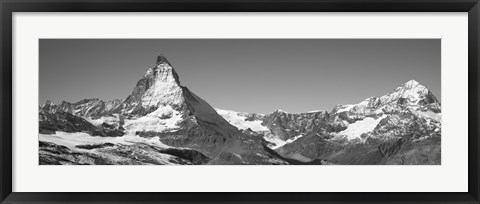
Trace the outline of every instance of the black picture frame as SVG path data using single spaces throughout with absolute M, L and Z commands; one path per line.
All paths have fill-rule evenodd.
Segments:
M 144 202 L 167 203 L 305 203 L 349 203 L 353 202 L 364 203 L 383 203 L 388 202 L 411 203 L 479 203 L 480 199 L 479 182 L 479 125 L 478 118 L 480 113 L 478 108 L 479 90 L 479 18 L 480 6 L 477 0 L 335 0 L 235 0 L 229 1 L 211 0 L 64 0 L 0 0 L 1 18 L 1 46 L 2 52 L 0 59 L 2 68 L 0 74 L 1 81 L 0 132 L 1 157 L 0 162 L 0 197 L 1 203 L 47 203 L 62 202 L 97 203 L 139 203 Z M 468 179 L 468 192 L 460 193 L 450 192 L 428 193 L 384 193 L 380 192 L 364 193 L 87 193 L 34 193 L 12 192 L 12 57 L 12 16 L 13 12 L 468 12 L 468 87 L 469 95 L 468 104 L 469 108 L 468 125 Z

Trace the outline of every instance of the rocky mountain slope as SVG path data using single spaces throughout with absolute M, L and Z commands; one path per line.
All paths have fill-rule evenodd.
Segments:
M 153 68 L 149 68 L 137 83 L 130 95 L 123 100 L 103 101 L 99 99 L 86 99 L 72 103 L 63 101 L 60 105 L 48 102 L 39 107 L 39 132 L 40 164 L 440 164 L 441 104 L 426 87 L 413 80 L 401 85 L 392 92 L 380 97 L 371 97 L 357 104 L 335 106 L 332 111 L 315 111 L 304 113 L 289 113 L 279 110 L 268 114 L 246 113 L 212 108 L 208 103 L 180 83 L 179 77 L 169 61 L 163 55 L 159 55 Z
M 280 110 L 264 115 L 257 114 L 255 127 L 258 131 L 251 130 L 262 136 L 270 142 L 269 146 L 282 156 L 307 162 L 320 159 L 326 163 L 335 164 L 440 164 L 441 158 L 440 146 L 441 142 L 441 104 L 427 88 L 415 80 L 411 80 L 400 86 L 392 92 L 380 97 L 371 97 L 357 104 L 341 105 L 334 107 L 332 111 L 315 111 L 304 113 L 287 113 Z M 234 125 L 248 130 L 251 123 L 246 117 L 232 117 L 232 115 L 248 115 L 250 114 L 216 109 L 222 116 Z

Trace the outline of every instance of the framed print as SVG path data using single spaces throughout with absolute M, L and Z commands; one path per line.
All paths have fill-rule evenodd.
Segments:
M 402 202 L 409 203 L 432 202 L 479 203 L 478 178 L 478 1 L 344 1 L 332 2 L 317 0 L 296 2 L 290 1 L 219 2 L 215 1 L 41 1 L 1 1 L 2 23 L 2 70 L 1 177 L 1 203 L 97 202 L 222 203 L 320 202 L 327 203 L 362 202 Z

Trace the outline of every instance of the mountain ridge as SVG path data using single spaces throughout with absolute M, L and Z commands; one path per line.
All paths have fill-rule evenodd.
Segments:
M 120 148 L 143 152 L 158 151 L 162 154 L 168 152 L 176 155 L 164 156 L 168 160 L 159 163 L 186 162 L 183 158 L 191 158 L 187 154 L 200 155 L 203 164 L 302 164 L 310 162 L 332 164 L 405 164 L 440 163 L 439 149 L 441 130 L 441 104 L 431 91 L 417 81 L 410 80 L 399 86 L 389 93 L 378 97 L 370 97 L 357 104 L 336 105 L 329 111 L 320 110 L 297 113 L 289 113 L 279 109 L 267 114 L 249 113 L 213 108 L 210 104 L 181 84 L 178 74 L 164 55 L 158 55 L 154 66 L 148 69 L 138 81 L 130 94 L 123 100 L 103 101 L 97 98 L 85 99 L 72 103 L 64 101 L 60 104 L 55 104 L 50 101 L 39 106 L 39 131 L 44 139 L 51 135 L 82 132 L 92 136 L 102 136 L 109 144 L 82 144 L 78 147 L 92 148 L 100 155 Z M 127 147 L 110 138 L 114 137 L 127 138 L 145 138 L 136 140 L 153 142 L 153 148 L 146 147 L 139 143 L 134 143 Z M 432 151 L 430 160 L 423 160 L 425 152 L 418 149 L 427 149 Z M 168 146 L 169 150 L 156 150 L 159 144 Z M 354 150 L 369 152 L 366 156 L 359 156 Z M 51 145 L 44 145 L 44 148 L 61 148 Z M 413 157 L 407 152 L 419 150 Z M 193 151 L 175 150 L 181 148 L 191 149 Z M 74 147 L 77 152 L 84 150 Z

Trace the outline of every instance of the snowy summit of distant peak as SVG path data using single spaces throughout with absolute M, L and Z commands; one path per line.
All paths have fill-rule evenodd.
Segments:
M 418 101 L 424 97 L 429 93 L 429 90 L 424 86 L 415 80 L 409 80 L 409 81 L 400 86 L 394 90 L 394 92 L 383 97 L 381 98 L 385 98 L 398 99 L 399 97 L 403 98 L 406 98 L 413 102 L 417 102 Z
M 288 112 L 281 110 L 283 109 L 279 109 L 274 112 L 284 113 L 288 113 Z
M 412 79 L 400 86 L 395 89 L 396 92 L 401 91 L 413 90 L 414 91 L 421 91 L 426 90 L 428 91 L 426 87 L 421 84 L 417 81 Z
M 365 114 L 382 113 L 384 109 L 386 110 L 393 111 L 393 107 L 398 105 L 418 108 L 420 106 L 424 106 L 428 104 L 430 108 L 439 109 L 441 104 L 438 101 L 428 89 L 417 81 L 412 79 L 403 84 L 399 86 L 392 92 L 383 96 L 377 97 L 372 97 L 368 98 L 361 102 L 357 104 L 341 105 L 337 105 L 334 109 L 337 113 L 346 112 L 360 113 Z
M 419 82 L 413 79 L 411 80 L 410 80 L 403 84 L 403 86 L 407 88 L 411 88 L 421 85 Z

